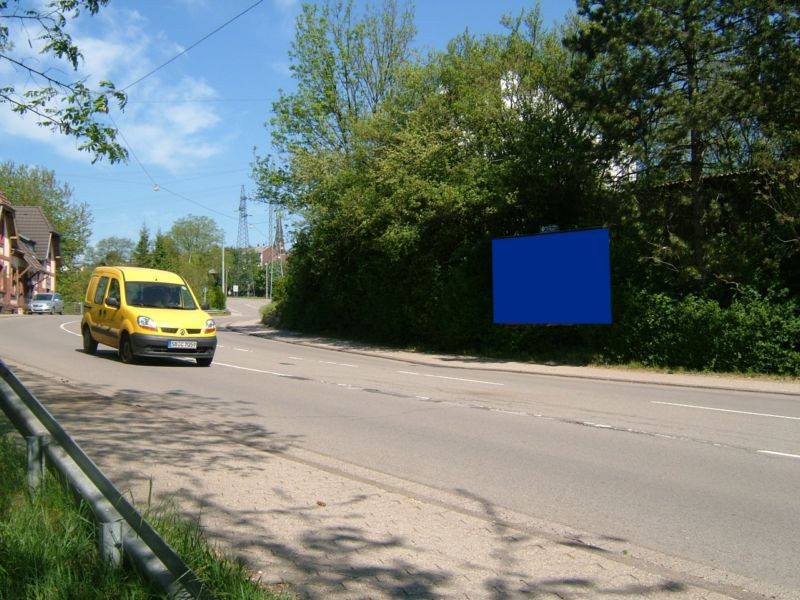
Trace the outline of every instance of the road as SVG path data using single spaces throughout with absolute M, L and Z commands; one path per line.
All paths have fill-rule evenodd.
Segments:
M 215 361 L 210 369 L 197 368 L 191 361 L 169 360 L 130 367 L 119 362 L 114 350 L 102 347 L 96 357 L 80 353 L 77 317 L 33 316 L 0 319 L 3 360 L 28 365 L 110 395 L 128 390 L 171 398 L 177 418 L 244 431 L 256 425 L 271 432 L 270 443 L 287 452 L 300 448 L 402 479 L 462 494 L 539 519 L 593 534 L 595 540 L 620 541 L 768 584 L 800 591 L 800 536 L 800 398 L 797 394 L 748 392 L 546 376 L 475 368 L 455 368 L 281 342 L 222 331 Z M 242 300 L 233 303 L 239 313 L 221 322 L 238 320 L 256 304 Z

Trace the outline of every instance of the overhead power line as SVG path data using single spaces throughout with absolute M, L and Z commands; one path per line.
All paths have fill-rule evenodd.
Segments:
M 218 27 L 167 61 L 120 90 L 124 92 L 152 75 L 191 50 L 207 39 L 212 36 L 262 3 L 265 0 L 257 0 L 256 2 Z

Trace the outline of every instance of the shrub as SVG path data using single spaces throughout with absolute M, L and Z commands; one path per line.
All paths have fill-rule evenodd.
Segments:
M 622 314 L 612 334 L 609 346 L 609 355 L 622 360 L 639 362 L 647 366 L 674 367 L 713 371 L 752 372 L 800 376 L 800 316 L 796 302 L 780 294 L 762 295 L 749 287 L 738 291 L 729 307 L 723 307 L 715 300 L 689 295 L 678 300 L 661 293 L 635 292 L 626 295 Z

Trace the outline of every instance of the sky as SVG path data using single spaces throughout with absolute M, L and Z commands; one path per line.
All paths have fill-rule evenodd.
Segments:
M 0 104 L 0 160 L 53 170 L 58 181 L 71 187 L 73 203 L 87 203 L 93 216 L 91 243 L 113 236 L 138 240 L 141 227 L 145 224 L 153 237 L 157 231 L 167 232 L 176 220 L 190 215 L 210 217 L 223 230 L 227 246 L 237 245 L 240 227 L 240 197 L 256 194 L 250 166 L 256 156 L 271 155 L 268 121 L 280 90 L 291 92 L 294 88 L 289 68 L 289 49 L 294 38 L 296 18 L 301 9 L 301 0 L 112 0 L 95 16 L 84 15 L 70 23 L 70 32 L 85 56 L 78 75 L 62 66 L 64 78 L 72 82 L 86 76 L 89 86 L 107 78 L 128 94 L 128 104 L 123 112 L 112 110 L 109 115 L 130 155 L 126 164 L 110 164 L 104 159 L 92 164 L 92 155 L 78 151 L 75 139 L 55 134 L 12 112 L 7 104 Z M 414 3 L 416 32 L 415 50 L 444 50 L 448 42 L 466 30 L 475 35 L 502 32 L 501 17 L 533 8 L 536 0 L 418 0 Z M 266 245 L 271 231 L 265 205 L 247 202 L 247 240 L 251 246 Z M 559 24 L 574 7 L 572 0 L 541 0 L 543 21 L 549 26 Z M 0 84 L 15 83 L 20 90 L 25 80 L 5 61 L 0 61 Z M 17 50 L 41 62 L 24 38 L 15 40 Z M 252 6 L 250 10 L 201 42 L 207 35 Z M 135 82 L 169 60 L 175 59 L 139 82 Z M 291 220 L 285 230 L 291 244 Z M 39 4 L 43 0 L 29 0 L 22 5 Z

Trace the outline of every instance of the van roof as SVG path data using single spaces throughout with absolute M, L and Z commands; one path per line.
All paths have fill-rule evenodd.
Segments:
M 158 281 L 183 284 L 184 280 L 177 274 L 169 271 L 139 267 L 125 266 L 107 266 L 95 268 L 95 272 L 101 273 L 105 270 L 112 270 L 120 273 L 126 281 Z

